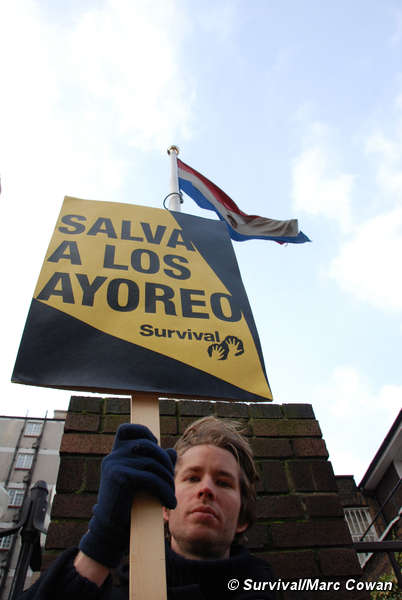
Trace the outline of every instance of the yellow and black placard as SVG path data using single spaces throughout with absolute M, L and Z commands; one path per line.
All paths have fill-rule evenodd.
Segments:
M 272 400 L 258 336 L 226 227 L 222 222 L 155 208 L 66 197 L 37 283 L 12 377 L 13 382 L 57 388 L 125 392 L 140 391 L 246 400 Z

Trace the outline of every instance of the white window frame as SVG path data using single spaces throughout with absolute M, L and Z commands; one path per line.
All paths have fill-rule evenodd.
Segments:
M 17 508 L 22 506 L 24 497 L 25 490 L 22 488 L 8 488 L 7 493 L 8 491 L 9 497 L 9 502 L 8 506 L 11 508 Z M 16 497 L 20 496 L 20 498 L 19 499 Z
M 356 542 L 362 541 L 367 542 L 377 541 L 379 537 L 374 524 L 372 524 L 362 540 L 361 539 L 362 536 L 366 531 L 373 519 L 369 507 L 351 507 L 349 508 L 344 508 L 345 519 L 346 521 L 353 541 Z M 371 555 L 371 553 L 357 553 L 360 564 L 362 566 Z
M 8 550 L 12 547 L 11 546 L 13 535 L 9 535 L 1 538 L 0 539 L 0 550 Z
M 34 455 L 33 454 L 20 452 L 17 456 L 15 468 L 18 469 L 31 470 Z
M 40 422 L 28 421 L 25 427 L 24 436 L 37 437 L 39 436 L 42 430 L 42 423 Z

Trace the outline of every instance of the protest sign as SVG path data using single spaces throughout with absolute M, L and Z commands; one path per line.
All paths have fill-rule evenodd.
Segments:
M 136 205 L 86 200 L 66 197 L 38 279 L 12 378 L 14 382 L 55 388 L 115 392 L 137 391 L 246 400 L 271 400 L 259 339 L 231 243 L 224 225 L 219 221 L 201 218 L 182 213 Z

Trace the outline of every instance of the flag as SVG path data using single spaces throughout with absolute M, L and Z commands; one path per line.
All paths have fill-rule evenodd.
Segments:
M 220 219 L 226 223 L 231 238 L 237 241 L 243 241 L 251 239 L 262 239 L 275 241 L 279 243 L 302 243 L 310 241 L 308 237 L 298 229 L 298 223 L 297 219 L 282 221 L 247 214 L 241 211 L 232 199 L 216 185 L 194 169 L 177 158 L 179 189 L 183 191 L 189 196 L 202 208 L 215 211 Z

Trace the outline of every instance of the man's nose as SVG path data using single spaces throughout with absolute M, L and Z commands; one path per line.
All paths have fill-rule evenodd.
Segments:
M 215 494 L 213 480 L 209 477 L 204 477 L 200 482 L 198 493 L 199 498 L 201 498 L 205 497 L 210 498 L 210 499 L 215 497 Z

